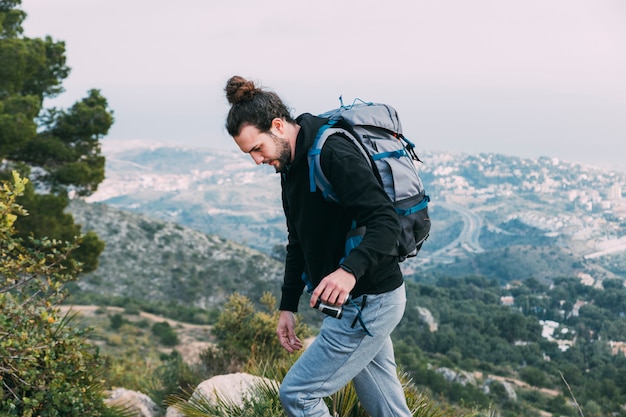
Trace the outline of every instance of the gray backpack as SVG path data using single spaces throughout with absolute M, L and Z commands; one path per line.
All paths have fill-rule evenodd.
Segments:
M 398 256 L 400 261 L 416 255 L 429 235 L 431 222 L 428 213 L 428 203 L 431 199 L 426 194 L 414 162 L 421 162 L 414 151 L 415 145 L 404 137 L 400 121 L 395 109 L 389 105 L 365 102 L 355 103 L 345 107 L 340 97 L 341 107 L 319 115 L 329 119 L 328 123 L 321 127 L 308 154 L 310 178 L 310 191 L 315 192 L 318 188 L 327 200 L 339 202 L 321 168 L 320 161 L 321 149 L 329 136 L 339 133 L 352 140 L 378 175 L 384 189 L 396 209 L 402 228 L 397 247 L 393 254 Z M 349 232 L 346 243 L 346 254 L 360 243 L 365 232 L 365 226 L 357 227 L 353 224 L 353 229 Z M 339 127 L 342 121 L 348 124 L 352 131 Z

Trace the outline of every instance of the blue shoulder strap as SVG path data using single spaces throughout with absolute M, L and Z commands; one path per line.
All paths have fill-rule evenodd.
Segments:
M 337 131 L 337 129 L 327 130 L 336 124 L 336 120 L 330 120 L 320 128 L 312 145 L 307 154 L 309 166 L 309 172 L 310 192 L 315 192 L 318 187 L 324 196 L 327 200 L 338 201 L 332 189 L 332 186 L 321 170 L 320 156 L 324 143 L 329 136 Z
M 320 189 L 325 199 L 330 201 L 339 202 L 332 188 L 332 186 L 324 174 L 321 166 L 320 157 L 323 146 L 327 139 L 334 134 L 342 134 L 351 140 L 359 150 L 369 165 L 372 166 L 368 153 L 354 136 L 348 131 L 338 127 L 334 127 L 339 119 L 333 118 L 319 129 L 312 145 L 307 154 L 309 166 L 309 172 L 310 192 L 315 192 L 317 187 Z

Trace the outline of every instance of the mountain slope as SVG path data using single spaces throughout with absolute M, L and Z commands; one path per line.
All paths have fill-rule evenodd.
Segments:
M 139 214 L 117 209 L 104 204 L 90 203 L 74 200 L 69 208 L 77 223 L 83 225 L 83 232 L 94 230 L 107 245 L 101 256 L 97 270 L 82 277 L 78 284 L 83 291 L 142 300 L 172 302 L 209 309 L 220 306 L 232 292 L 238 291 L 256 301 L 265 290 L 277 294 L 280 287 L 283 267 L 280 263 L 260 252 L 213 235 L 209 235 L 177 224 L 149 218 Z
M 156 148 L 133 148 L 107 154 L 107 178 L 100 186 L 98 192 L 88 200 L 98 202 L 148 215 L 154 218 L 174 222 L 210 234 L 214 234 L 268 253 L 276 245 L 283 245 L 286 240 L 286 229 L 280 201 L 279 177 L 266 167 L 257 167 L 248 156 L 240 152 L 214 151 L 204 149 Z

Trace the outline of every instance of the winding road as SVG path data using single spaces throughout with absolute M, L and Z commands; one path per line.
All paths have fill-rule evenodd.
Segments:
M 463 223 L 463 228 L 457 237 L 447 245 L 430 254 L 428 258 L 431 260 L 444 260 L 452 258 L 461 250 L 467 253 L 482 253 L 484 250 L 479 243 L 479 239 L 484 220 L 477 214 L 465 207 L 451 203 L 438 202 L 437 205 L 448 210 L 455 211 L 461 215 Z

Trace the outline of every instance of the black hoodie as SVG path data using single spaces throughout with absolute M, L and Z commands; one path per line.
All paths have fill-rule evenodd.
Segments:
M 280 309 L 295 312 L 305 285 L 302 276 L 304 271 L 315 287 L 324 277 L 337 269 L 340 264 L 356 275 L 357 283 L 351 294 L 353 298 L 363 294 L 377 294 L 387 292 L 397 288 L 404 282 L 396 256 L 388 255 L 395 247 L 400 230 L 400 226 L 393 206 L 363 155 L 349 139 L 337 134 L 328 138 L 320 155 L 322 168 L 341 204 L 325 200 L 320 190 L 311 193 L 309 186 L 309 168 L 307 153 L 313 143 L 318 130 L 327 120 L 304 113 L 295 120 L 301 128 L 298 134 L 294 159 L 282 177 L 282 200 L 289 233 L 285 272 Z M 344 259 L 346 234 L 350 229 L 354 219 L 358 226 L 365 225 L 367 230 L 361 243 Z

